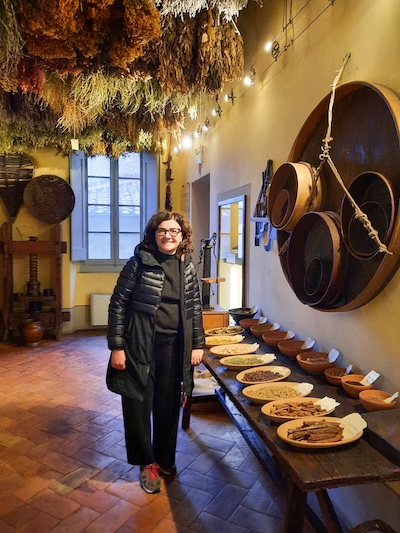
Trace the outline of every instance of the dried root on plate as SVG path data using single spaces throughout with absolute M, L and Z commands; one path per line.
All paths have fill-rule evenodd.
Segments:
M 287 437 L 296 441 L 321 442 L 339 442 L 343 437 L 343 429 L 338 422 L 328 422 L 324 421 L 318 422 L 306 422 L 304 421 L 301 427 L 288 429 Z
M 286 402 L 279 405 L 273 406 L 270 411 L 270 414 L 277 416 L 303 417 L 320 415 L 322 414 L 326 414 L 326 410 L 322 408 L 319 404 L 314 403 L 314 401 L 310 400 L 305 400 L 300 402 Z

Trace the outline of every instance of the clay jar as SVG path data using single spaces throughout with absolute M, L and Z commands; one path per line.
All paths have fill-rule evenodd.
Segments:
M 25 319 L 21 324 L 20 329 L 21 339 L 24 346 L 31 347 L 39 347 L 43 338 L 45 329 L 42 325 L 40 320 Z

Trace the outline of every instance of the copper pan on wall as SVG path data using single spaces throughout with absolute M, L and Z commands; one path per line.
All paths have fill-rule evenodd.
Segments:
M 292 288 L 301 302 L 307 305 L 315 307 L 325 307 L 334 305 L 341 299 L 344 289 L 343 283 L 344 275 L 342 254 L 347 253 L 345 248 L 342 244 L 339 216 L 333 212 L 321 212 L 306 212 L 298 221 L 291 235 L 288 247 L 288 272 Z
M 323 189 L 320 176 L 316 176 L 316 170 L 306 162 L 301 161 L 297 163 L 286 162 L 279 167 L 275 173 L 272 180 L 268 197 L 268 203 L 267 207 L 269 219 L 274 227 L 281 230 L 290 231 L 293 229 L 299 219 L 305 212 L 319 210 L 323 202 Z

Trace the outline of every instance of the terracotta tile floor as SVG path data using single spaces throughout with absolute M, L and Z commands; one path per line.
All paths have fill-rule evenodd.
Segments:
M 16 343 L 0 343 L 0 531 L 4 533 L 15 532 L 59 532 L 178 533 L 196 532 L 217 533 L 280 532 L 282 525 L 283 497 L 266 475 L 229 417 L 222 411 L 193 411 L 189 430 L 179 430 L 177 461 L 179 475 L 172 481 L 162 481 L 162 492 L 150 496 L 139 487 L 138 468 L 126 463 L 120 398 L 107 390 L 104 381 L 108 352 L 103 332 L 80 332 L 73 335 L 64 336 L 61 341 L 45 340 L 39 348 L 23 347 Z

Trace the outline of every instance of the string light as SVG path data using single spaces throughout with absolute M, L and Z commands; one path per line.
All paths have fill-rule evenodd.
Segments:
M 217 95 L 216 100 L 217 107 L 212 109 L 212 113 L 211 111 L 212 116 L 217 116 L 217 115 L 221 118 L 223 112 L 221 107 L 219 103 L 219 99 Z
M 252 66 L 250 70 L 250 74 L 244 77 L 243 81 L 246 86 L 250 86 L 254 85 L 255 81 L 255 77 L 256 73 L 254 66 Z
M 236 97 L 233 92 L 233 89 L 232 89 L 230 94 L 225 94 L 225 98 L 224 96 L 225 102 L 228 102 L 230 99 L 233 107 L 234 104 L 234 100 L 236 99 Z
M 287 7 L 283 17 L 282 32 L 275 37 L 272 41 L 268 41 L 265 46 L 265 51 L 271 54 L 274 61 L 263 71 L 262 76 L 273 66 L 280 56 L 290 48 L 317 19 L 328 9 L 333 6 L 335 0 L 327 0 L 327 5 L 317 13 L 315 17 L 296 35 L 294 35 L 294 21 L 308 4 L 308 1 L 296 14 L 292 15 L 292 11 L 291 2 L 289 8 Z M 189 136 L 189 140 L 181 140 L 191 146 L 194 139 L 198 139 L 203 132 L 208 132 L 211 125 L 210 121 L 207 117 L 202 127 L 200 124 L 193 134 Z M 244 84 L 249 86 L 254 85 L 256 72 L 252 65 L 249 75 L 243 79 Z M 222 111 L 217 95 L 216 100 L 217 106 L 211 110 L 211 114 L 214 118 L 218 115 L 221 118 L 223 110 Z M 231 89 L 231 93 L 224 96 L 225 103 L 231 101 L 233 107 L 236 97 Z M 174 153 L 179 153 L 182 149 L 182 143 L 174 148 Z M 288 28 L 292 29 L 293 34 L 291 39 L 288 38 Z M 279 41 L 282 41 L 282 48 L 280 45 Z

